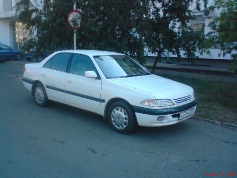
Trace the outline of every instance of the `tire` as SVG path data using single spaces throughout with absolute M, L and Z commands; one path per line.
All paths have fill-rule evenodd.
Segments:
M 43 57 L 41 56 L 39 56 L 35 58 L 37 62 L 41 62 L 43 59 Z
M 45 90 L 43 85 L 41 83 L 37 83 L 34 87 L 33 94 L 36 104 L 43 107 L 46 106 L 47 106 L 47 105 L 49 101 Z
M 32 57 L 28 56 L 27 56 L 24 58 L 28 61 L 32 61 Z
M 127 103 L 120 101 L 113 103 L 110 107 L 108 113 L 108 119 L 109 123 L 113 130 L 120 133 L 125 134 L 132 132 L 137 126 L 137 122 L 135 117 L 135 113 L 131 110 L 129 105 Z
M 22 58 L 23 57 L 19 54 L 15 56 L 15 60 L 20 61 Z

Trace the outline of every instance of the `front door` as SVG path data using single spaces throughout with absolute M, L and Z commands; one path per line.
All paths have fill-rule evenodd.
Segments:
M 85 72 L 88 71 L 95 71 L 96 73 L 96 69 L 89 56 L 78 54 L 74 54 L 72 58 L 71 64 L 69 70 L 69 72 L 66 77 L 65 84 L 65 100 L 68 104 L 72 105 L 91 111 L 98 113 L 100 109 L 100 103 L 105 101 L 101 98 L 101 80 L 99 79 L 89 78 L 85 77 Z

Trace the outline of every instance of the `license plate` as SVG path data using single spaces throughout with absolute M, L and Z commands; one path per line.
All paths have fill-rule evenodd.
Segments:
M 181 112 L 180 115 L 179 120 L 180 120 L 190 117 L 194 114 L 194 109 L 196 108 L 191 108 L 191 109 Z

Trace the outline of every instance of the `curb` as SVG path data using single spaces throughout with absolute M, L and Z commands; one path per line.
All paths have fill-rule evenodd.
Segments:
M 232 129 L 237 129 L 237 125 L 235 124 L 234 124 L 223 122 L 213 120 L 207 119 L 196 117 L 192 117 L 192 119 L 199 120 L 199 121 L 206 122 L 218 125 L 223 127 L 234 128 Z

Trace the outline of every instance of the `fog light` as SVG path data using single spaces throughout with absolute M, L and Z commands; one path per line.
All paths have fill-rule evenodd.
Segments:
M 165 120 L 165 116 L 159 116 L 157 119 L 158 122 L 161 122 Z

